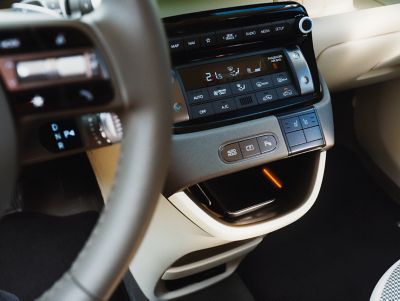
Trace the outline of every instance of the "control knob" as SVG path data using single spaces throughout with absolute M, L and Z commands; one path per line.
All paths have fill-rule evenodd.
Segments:
M 299 19 L 298 24 L 299 31 L 304 34 L 307 34 L 311 32 L 313 27 L 313 22 L 311 18 L 307 16 L 304 16 Z

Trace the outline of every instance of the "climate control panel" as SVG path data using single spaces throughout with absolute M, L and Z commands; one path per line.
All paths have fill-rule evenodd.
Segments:
M 170 17 L 163 20 L 169 41 L 175 85 L 174 89 L 179 88 L 182 92 L 175 94 L 173 106 L 175 114 L 175 133 L 186 132 L 208 129 L 268 115 L 292 108 L 307 106 L 320 100 L 322 96 L 312 42 L 312 21 L 308 16 L 306 10 L 299 4 L 293 2 L 243 6 Z

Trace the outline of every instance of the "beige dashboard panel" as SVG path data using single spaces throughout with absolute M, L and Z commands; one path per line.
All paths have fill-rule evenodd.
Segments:
M 314 19 L 315 28 L 313 32 L 314 44 L 318 65 L 328 84 L 331 91 L 338 91 L 353 88 L 391 79 L 400 76 L 400 17 L 400 4 L 386 6 L 319 18 Z
M 337 91 L 366 85 L 400 76 L 400 32 L 376 36 L 364 39 L 346 42 L 328 48 L 319 55 L 318 60 L 318 65 L 326 80 L 331 91 Z
M 358 141 L 362 147 L 377 166 L 382 171 L 400 188 L 400 141 L 399 137 L 400 129 L 400 79 L 389 81 L 389 82 L 365 88 L 357 92 L 355 98 L 355 127 Z

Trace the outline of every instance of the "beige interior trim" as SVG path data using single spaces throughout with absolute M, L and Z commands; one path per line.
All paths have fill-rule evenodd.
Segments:
M 112 188 L 113 181 L 116 173 L 118 161 L 120 153 L 120 144 L 110 146 L 89 151 L 88 150 L 87 154 L 90 161 L 98 183 L 101 192 L 104 200 L 106 201 L 109 195 Z
M 316 169 L 316 174 L 314 178 L 314 182 L 310 184 L 310 190 L 308 196 L 301 206 L 295 210 L 283 216 L 264 222 L 243 226 L 236 226 L 228 224 L 216 219 L 210 215 L 193 202 L 185 192 L 179 192 L 171 196 L 169 199 L 173 205 L 192 221 L 202 229 L 214 237 L 225 240 L 234 241 L 251 238 L 264 235 L 270 233 L 286 226 L 294 222 L 303 216 L 312 206 L 316 200 L 321 186 L 325 167 L 326 157 L 326 152 L 321 152 Z
M 354 100 L 355 110 L 355 127 L 357 138 L 359 143 L 376 165 L 400 188 L 400 106 L 400 79 L 391 81 L 370 87 L 367 87 L 357 91 Z
M 170 268 L 163 274 L 162 279 L 165 280 L 172 280 L 177 279 L 198 273 L 217 266 L 237 259 L 241 258 L 251 251 L 256 248 L 263 239 L 262 237 L 253 240 L 237 247 L 224 252 L 202 260 L 180 266 L 175 266 Z
M 148 229 L 134 259 L 130 265 L 130 269 L 147 298 L 151 300 L 168 299 L 176 298 L 196 291 L 216 283 L 232 274 L 239 264 L 243 256 L 253 249 L 249 247 L 242 257 L 232 258 L 226 258 L 227 264 L 227 272 L 197 284 L 186 287 L 177 291 L 169 292 L 160 287 L 159 282 L 165 273 L 177 260 L 186 255 L 196 251 L 221 245 L 228 243 L 228 241 L 223 239 L 214 237 L 197 226 L 188 219 L 180 212 L 165 198 L 160 196 L 155 213 Z M 207 266 L 208 262 L 206 261 L 202 263 Z

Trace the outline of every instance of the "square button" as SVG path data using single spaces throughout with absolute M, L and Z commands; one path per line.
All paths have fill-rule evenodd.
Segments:
M 268 91 L 264 91 L 256 93 L 256 97 L 259 104 L 263 104 L 267 103 L 272 102 L 278 99 L 277 95 L 275 90 L 266 90 Z
M 258 77 L 251 80 L 252 82 L 253 88 L 256 90 L 260 90 L 267 89 L 273 87 L 272 78 L 269 76 L 261 76 L 263 77 Z
M 231 111 L 236 109 L 236 105 L 234 99 L 228 99 L 224 100 L 213 102 L 213 105 L 215 113 L 223 113 Z
M 311 113 L 309 114 L 303 115 L 299 117 L 301 122 L 304 129 L 307 128 L 313 127 L 319 125 L 317 117 L 315 113 Z
M 187 49 L 196 49 L 200 47 L 200 42 L 198 38 L 196 37 L 189 37 L 184 40 L 186 50 Z
M 270 24 L 263 24 L 258 27 L 258 33 L 260 37 L 266 37 L 272 34 L 272 25 Z
M 231 90 L 234 95 L 246 93 L 251 91 L 252 90 L 251 83 L 249 80 L 245 80 L 236 82 L 230 84 Z
M 177 51 L 185 49 L 184 48 L 184 41 L 182 40 L 170 40 L 169 43 L 169 49 L 173 52 Z
M 231 91 L 229 85 L 219 85 L 221 86 L 217 86 L 209 88 L 208 91 L 211 98 L 220 98 L 231 95 Z
M 221 156 L 223 159 L 224 160 L 228 162 L 232 162 L 237 161 L 243 159 L 242 153 L 241 153 L 239 144 L 237 143 L 233 143 L 222 147 L 221 152 Z
M 304 132 L 302 130 L 298 131 L 289 133 L 286 135 L 289 146 L 292 147 L 306 143 L 306 140 Z
M 217 33 L 217 43 L 220 44 L 228 44 L 237 42 L 242 40 L 242 32 L 239 30 L 229 30 L 231 31 L 226 31 Z
M 276 88 L 276 91 L 279 99 L 283 99 L 292 97 L 297 95 L 297 92 L 293 86 L 282 86 L 284 87 L 280 87 Z
M 208 95 L 207 90 L 203 89 L 198 89 L 200 90 L 196 90 L 187 92 L 187 96 L 189 103 L 197 103 L 202 102 L 208 99 L 209 98 Z
M 300 121 L 298 117 L 294 117 L 292 118 L 284 119 L 282 122 L 282 123 L 284 130 L 285 133 L 289 133 L 294 131 L 301 130 L 302 128 Z
M 254 139 L 250 139 L 243 141 L 239 142 L 240 148 L 244 158 L 247 158 L 255 156 L 260 154 L 261 152 L 256 138 L 252 138 Z
M 257 29 L 257 27 L 248 27 L 243 29 L 243 38 L 246 40 L 256 40 L 254 39 L 258 38 L 259 33 Z
M 273 23 L 272 30 L 273 28 L 273 33 L 279 34 L 287 32 L 289 28 L 289 24 L 285 22 L 275 22 L 277 23 Z
M 277 86 L 290 84 L 291 82 L 290 78 L 287 72 L 280 72 L 282 73 L 273 74 L 272 76 L 274 85 Z
M 277 145 L 277 142 L 274 136 L 270 135 L 265 135 L 267 136 L 258 137 L 257 140 L 258 142 L 260 147 L 261 153 L 265 153 L 270 152 L 276 149 Z
M 199 105 L 191 107 L 191 111 L 193 118 L 198 118 L 208 116 L 214 114 L 214 112 L 211 104 L 208 103 L 208 104 Z
M 315 126 L 317 127 L 308 128 L 304 130 L 305 135 L 307 142 L 313 142 L 311 141 L 321 140 L 322 138 L 322 136 L 321 131 L 319 126 Z
M 216 43 L 216 34 L 214 33 L 206 33 L 200 37 L 200 43 L 202 47 L 210 47 L 215 45 Z

